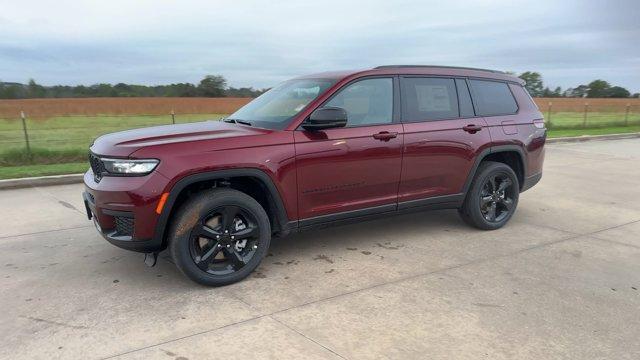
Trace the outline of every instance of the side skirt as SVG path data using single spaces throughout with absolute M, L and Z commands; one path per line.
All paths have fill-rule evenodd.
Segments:
M 297 231 L 305 231 L 315 229 L 324 228 L 378 219 L 385 217 L 428 210 L 445 209 L 456 209 L 463 205 L 464 198 L 464 194 L 454 194 L 404 202 L 396 204 L 391 204 L 344 212 L 303 219 L 299 221 Z

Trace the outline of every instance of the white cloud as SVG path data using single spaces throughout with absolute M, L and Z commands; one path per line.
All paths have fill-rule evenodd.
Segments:
M 453 1 L 445 2 L 368 0 L 360 2 L 338 1 L 166 1 L 132 0 L 88 1 L 0 1 L 0 80 L 25 82 L 30 77 L 47 84 L 60 83 L 69 84 L 102 82 L 157 83 L 197 81 L 205 74 L 224 74 L 232 85 L 266 87 L 292 76 L 326 70 L 369 67 L 380 64 L 401 63 L 431 63 L 485 67 L 516 71 L 535 70 L 542 72 L 548 85 L 573 86 L 599 77 L 636 91 L 640 90 L 640 49 L 636 44 L 640 30 L 638 7 L 634 1 L 611 2 L 581 1 Z

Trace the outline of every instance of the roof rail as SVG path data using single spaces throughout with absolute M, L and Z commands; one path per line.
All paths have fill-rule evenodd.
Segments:
M 384 65 L 380 66 L 374 67 L 374 69 L 380 69 L 403 68 L 438 68 L 451 69 L 472 70 L 489 72 L 493 73 L 506 74 L 506 72 L 495 70 L 479 68 L 467 67 L 452 66 L 430 65 Z

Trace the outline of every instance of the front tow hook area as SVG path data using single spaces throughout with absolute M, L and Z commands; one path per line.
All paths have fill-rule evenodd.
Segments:
M 145 253 L 144 256 L 144 262 L 148 267 L 152 267 L 156 265 L 158 256 L 158 253 L 156 252 L 152 252 L 154 253 Z

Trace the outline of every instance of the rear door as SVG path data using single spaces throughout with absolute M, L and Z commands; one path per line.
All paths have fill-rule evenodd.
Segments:
M 344 108 L 348 115 L 347 127 L 313 131 L 308 131 L 301 128 L 295 132 L 296 162 L 298 181 L 298 193 L 299 215 L 302 226 L 333 219 L 395 210 L 397 205 L 397 192 L 400 179 L 400 172 L 402 153 L 402 126 L 399 122 L 399 105 L 394 94 L 400 92 L 396 77 L 371 77 L 357 80 L 344 86 L 322 106 L 332 106 Z M 339 216 L 326 216 L 341 213 Z
M 476 155 L 490 143 L 490 136 L 484 119 L 475 115 L 466 79 L 456 78 L 417 76 L 406 76 L 401 78 L 402 120 L 404 128 L 404 149 L 401 180 L 399 190 L 399 207 L 403 208 L 441 202 L 453 202 L 461 200 L 465 181 L 473 166 Z

